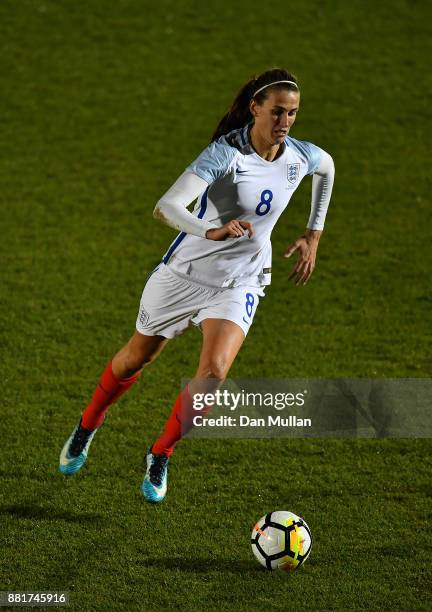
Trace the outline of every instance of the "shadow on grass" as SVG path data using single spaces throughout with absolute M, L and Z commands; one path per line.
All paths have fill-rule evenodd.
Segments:
M 256 573 L 267 572 L 267 570 L 256 562 L 252 560 L 248 561 L 242 560 L 237 561 L 233 560 L 228 560 L 205 558 L 188 559 L 180 558 L 161 558 L 148 558 L 141 560 L 137 560 L 134 564 L 149 568 L 156 568 L 166 570 L 178 570 L 186 572 L 200 573 L 215 572 L 223 572 L 240 573 L 251 572 Z
M 43 507 L 37 504 L 20 504 L 0 506 L 0 515 L 8 515 L 16 518 L 35 519 L 51 521 L 60 520 L 79 523 L 88 522 L 90 523 L 95 522 L 99 523 L 104 520 L 103 516 L 95 513 L 77 512 L 47 507 Z

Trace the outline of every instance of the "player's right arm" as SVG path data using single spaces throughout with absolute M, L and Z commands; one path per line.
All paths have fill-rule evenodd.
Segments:
M 222 226 L 223 227 L 211 229 L 206 232 L 206 238 L 213 240 L 219 241 L 231 237 L 235 238 L 244 236 L 246 230 L 250 239 L 254 233 L 252 223 L 241 220 L 232 220 Z
M 209 185 L 206 181 L 194 173 L 185 171 L 158 202 L 153 213 L 154 217 L 177 230 L 212 240 L 219 241 L 231 237 L 235 238 L 243 236 L 246 230 L 251 238 L 253 234 L 252 223 L 240 220 L 232 220 L 220 227 L 199 218 L 186 208 L 201 195 Z
M 209 183 L 194 173 L 185 171 L 157 203 L 153 212 L 153 217 L 161 221 L 174 229 L 198 236 L 202 237 L 206 237 L 206 232 L 216 226 L 203 219 L 197 217 L 187 209 L 187 206 L 196 200 L 207 188 Z
M 212 240 L 220 241 L 231 237 L 235 238 L 243 236 L 246 231 L 251 238 L 253 233 L 251 223 L 234 219 L 220 227 L 196 216 L 188 210 L 187 206 L 197 199 L 213 182 L 227 173 L 237 151 L 224 142 L 212 142 L 186 170 L 156 204 L 153 216 L 175 229 L 183 232 Z

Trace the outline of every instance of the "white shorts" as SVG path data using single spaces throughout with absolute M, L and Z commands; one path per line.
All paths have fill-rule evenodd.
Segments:
M 264 296 L 264 291 L 261 287 L 240 286 L 232 288 L 218 288 L 206 287 L 197 283 L 178 276 L 162 263 L 156 268 L 147 281 L 142 294 L 136 325 L 136 329 L 141 333 L 149 336 L 160 335 L 166 338 L 173 338 L 180 335 L 192 325 L 199 326 L 202 321 L 208 318 L 225 319 L 232 321 L 239 325 L 246 335 L 253 320 L 260 297 Z

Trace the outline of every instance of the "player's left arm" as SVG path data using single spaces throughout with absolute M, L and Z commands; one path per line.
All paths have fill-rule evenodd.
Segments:
M 331 196 L 334 180 L 335 171 L 332 157 L 321 149 L 320 161 L 313 173 L 312 186 L 311 212 L 305 233 L 292 243 L 283 256 L 290 257 L 295 251 L 299 251 L 299 257 L 289 276 L 289 280 L 293 279 L 296 285 L 307 283 L 315 267 L 316 256 L 318 245 L 324 226 L 325 219 Z

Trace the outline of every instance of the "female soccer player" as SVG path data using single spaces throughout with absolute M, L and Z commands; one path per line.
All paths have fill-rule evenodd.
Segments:
M 288 135 L 299 108 L 300 92 L 296 77 L 282 69 L 272 69 L 247 82 L 236 97 L 230 110 L 221 120 L 210 144 L 177 180 L 155 206 L 154 216 L 180 232 L 147 282 L 143 291 L 134 334 L 106 367 L 90 402 L 83 412 L 80 421 L 65 444 L 60 456 L 60 471 L 67 475 L 75 474 L 85 464 L 89 447 L 110 406 L 138 379 L 144 367 L 156 358 L 170 339 L 181 334 L 191 325 L 200 325 L 203 335 L 202 349 L 194 381 L 209 380 L 220 382 L 224 380 L 250 328 L 260 299 L 271 280 L 271 232 L 305 174 L 313 175 L 311 212 L 305 233 L 292 243 L 284 255 L 288 257 L 298 250 L 299 257 L 289 277 L 297 284 L 305 284 L 313 273 L 317 249 L 331 194 L 334 176 L 334 166 L 331 156 L 311 143 L 296 140 Z M 182 416 L 191 404 L 192 389 L 190 384 L 178 395 L 162 433 L 146 453 L 147 468 L 141 488 L 144 497 L 150 502 L 161 502 L 166 495 L 168 462 L 176 444 L 182 436 Z M 186 207 L 199 198 L 192 213 Z

